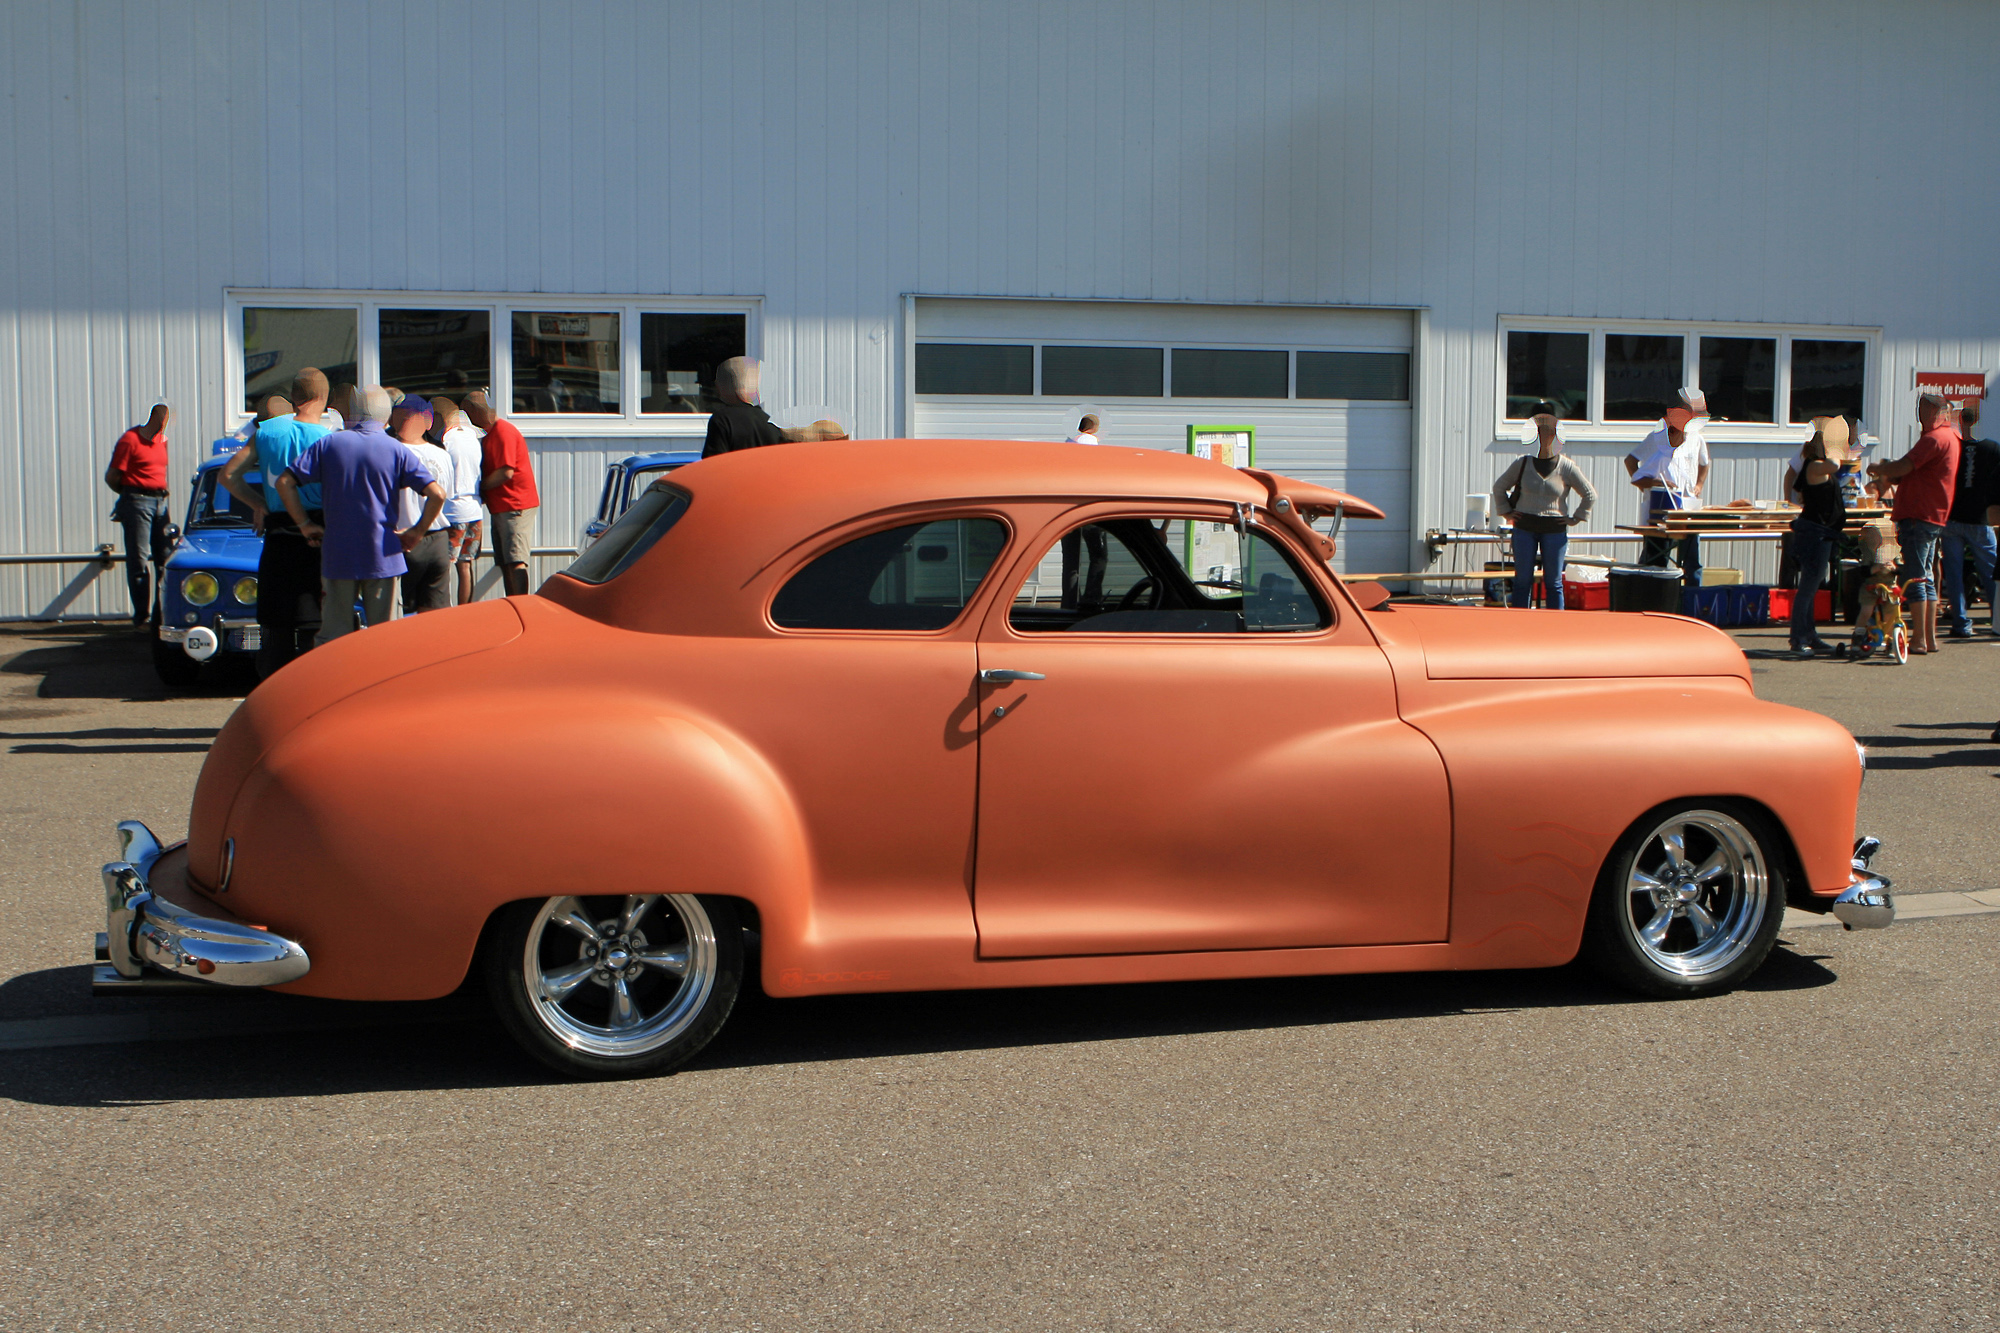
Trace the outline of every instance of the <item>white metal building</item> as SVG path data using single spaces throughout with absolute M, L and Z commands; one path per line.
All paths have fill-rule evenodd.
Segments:
M 1544 394 L 1571 407 L 1570 446 L 1627 521 L 1635 505 L 1619 462 L 1678 384 L 1702 383 L 1717 411 L 1711 499 L 1770 495 L 1811 414 L 1855 407 L 1892 454 L 1912 440 L 1915 373 L 2000 367 L 2000 259 L 1992 238 L 2000 139 L 2000 8 L 1939 0 L 1596 3 L 1574 0 L 1156 3 L 1129 0 L 638 3 L 633 0 L 154 0 L 124 4 L 51 1 L 0 8 L 7 123 L 0 148 L 0 554 L 81 552 L 116 538 L 101 477 L 114 438 L 160 396 L 174 404 L 175 505 L 197 455 L 301 364 L 431 392 L 489 383 L 533 445 L 543 500 L 538 545 L 571 544 L 608 458 L 702 432 L 703 367 L 738 347 L 762 357 L 773 415 L 836 415 L 857 435 L 1064 436 L 1087 407 L 1103 416 L 1105 440 L 1180 448 L 1188 424 L 1254 424 L 1260 463 L 1367 494 L 1394 517 L 1346 543 L 1348 569 L 1421 567 L 1424 529 L 1454 525 L 1518 447 L 1518 412 Z M 0 565 L 0 616 L 123 613 L 122 579 L 76 580 L 76 567 Z

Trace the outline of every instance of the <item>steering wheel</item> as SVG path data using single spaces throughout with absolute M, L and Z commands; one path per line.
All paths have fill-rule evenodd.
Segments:
M 1161 598 L 1161 586 L 1158 580 L 1151 576 L 1146 576 L 1134 583 L 1121 598 L 1118 607 L 1120 611 L 1134 610 L 1141 596 L 1150 594 L 1145 609 L 1157 609 Z

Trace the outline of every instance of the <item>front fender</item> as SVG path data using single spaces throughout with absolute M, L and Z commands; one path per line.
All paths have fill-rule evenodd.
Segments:
M 810 929 L 809 862 L 798 816 L 783 783 L 757 753 L 714 720 L 665 711 L 658 700 L 604 693 L 552 698 L 546 693 L 454 689 L 449 668 L 416 672 L 317 714 L 274 746 L 248 778 L 228 819 L 237 854 L 227 905 L 301 943 L 313 959 L 313 971 L 286 990 L 346 999 L 411 1000 L 443 996 L 462 983 L 486 919 L 506 902 L 554 895 L 676 892 L 738 896 L 757 905 L 767 933 L 802 934 Z

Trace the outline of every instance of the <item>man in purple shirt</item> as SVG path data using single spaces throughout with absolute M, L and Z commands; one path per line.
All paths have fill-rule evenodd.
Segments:
M 296 456 L 277 482 L 278 492 L 303 537 L 321 547 L 321 570 L 325 596 L 318 646 L 355 630 L 354 605 L 359 598 L 368 625 L 387 621 L 397 578 L 407 571 L 405 554 L 421 541 L 441 512 L 447 494 L 409 446 L 390 436 L 384 428 L 393 408 L 388 392 L 379 386 L 370 386 L 356 395 L 360 419 L 350 428 L 321 437 Z M 424 496 L 425 506 L 417 523 L 399 531 L 394 523 L 398 490 L 406 487 Z M 301 484 L 319 483 L 325 524 L 313 523 L 299 497 Z

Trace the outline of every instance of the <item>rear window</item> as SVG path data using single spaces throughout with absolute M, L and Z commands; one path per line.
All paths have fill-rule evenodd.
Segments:
M 568 576 L 590 584 L 603 584 L 626 571 L 671 529 L 687 509 L 691 498 L 684 492 L 656 481 L 606 530 L 602 537 L 564 571 Z
M 794 575 L 773 600 L 771 618 L 780 627 L 805 629 L 934 630 L 950 625 L 974 594 L 1006 544 L 1006 528 L 989 518 L 951 518 L 896 528 L 863 536 L 825 553 Z

